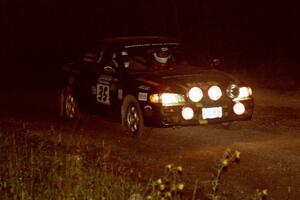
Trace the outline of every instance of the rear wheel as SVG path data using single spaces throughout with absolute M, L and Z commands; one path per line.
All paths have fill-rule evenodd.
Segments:
M 144 131 L 144 122 L 142 113 L 138 102 L 137 101 L 132 95 L 125 97 L 122 107 L 122 113 L 121 111 L 122 119 L 122 125 L 125 130 L 126 131 L 134 135 L 142 135 Z
M 74 94 L 73 90 L 71 86 L 67 86 L 63 88 L 62 88 L 60 96 L 60 117 L 65 118 L 69 120 L 71 120 L 75 119 L 79 117 L 79 108 L 77 100 Z

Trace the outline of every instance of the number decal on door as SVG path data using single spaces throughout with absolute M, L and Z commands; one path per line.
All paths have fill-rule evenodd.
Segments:
M 107 85 L 101 84 L 97 84 L 97 92 L 96 96 L 97 102 L 103 104 L 110 105 L 109 89 L 109 86 Z

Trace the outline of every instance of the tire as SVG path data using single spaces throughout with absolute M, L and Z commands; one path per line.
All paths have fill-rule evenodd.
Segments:
M 79 106 L 76 98 L 74 94 L 73 90 L 71 86 L 67 86 L 63 88 L 62 88 L 60 92 L 60 117 L 65 119 L 70 120 L 78 119 L 79 117 Z
M 125 98 L 122 105 L 121 112 L 122 125 L 125 131 L 138 136 L 142 135 L 144 132 L 144 121 L 140 106 L 137 100 L 133 96 L 129 95 L 125 97 Z

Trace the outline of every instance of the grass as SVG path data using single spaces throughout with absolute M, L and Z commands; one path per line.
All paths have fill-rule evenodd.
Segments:
M 25 127 L 21 130 L 11 132 L 0 128 L 0 159 L 1 163 L 0 168 L 0 199 L 7 200 L 16 199 L 21 200 L 38 199 L 49 200 L 47 199 L 68 200 L 78 199 L 91 200 L 140 200 L 144 199 L 149 200 L 165 200 L 198 199 L 197 194 L 198 184 L 209 184 L 210 192 L 205 195 L 207 199 L 216 200 L 222 199 L 222 190 L 221 177 L 233 163 L 239 163 L 240 157 L 240 152 L 227 149 L 218 163 L 216 171 L 211 180 L 207 181 L 196 181 L 193 192 L 189 194 L 185 193 L 185 184 L 182 179 L 183 171 L 183 167 L 170 164 L 165 166 L 165 175 L 149 181 L 148 185 L 143 185 L 132 180 L 124 168 L 114 166 L 109 162 L 110 150 L 89 145 L 81 147 L 75 146 L 69 147 L 60 143 L 60 139 L 52 143 L 33 136 L 27 136 Z M 268 189 L 257 189 L 252 195 L 248 195 L 250 200 L 260 200 L 267 199 L 268 195 Z M 288 190 L 287 199 L 290 199 L 291 189 L 289 186 Z
M 112 166 L 106 161 L 109 152 L 105 152 L 98 148 L 89 146 L 84 148 L 70 147 L 63 146 L 58 143 L 53 143 L 45 142 L 37 138 L 29 138 L 23 133 L 8 133 L 1 130 L 0 135 L 0 157 L 1 161 L 0 172 L 0 199 L 72 199 L 128 199 L 133 193 L 143 193 L 140 184 L 128 181 L 121 171 L 114 171 Z

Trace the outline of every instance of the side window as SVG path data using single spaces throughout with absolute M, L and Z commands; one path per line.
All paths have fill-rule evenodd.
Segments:
M 95 49 L 91 49 L 86 51 L 85 51 L 82 56 L 81 61 L 84 63 L 95 63 L 97 58 L 97 50 Z
M 129 72 L 142 71 L 146 69 L 147 69 L 147 56 L 144 48 L 132 48 L 134 49 L 129 49 L 127 50 L 122 52 L 124 62 L 124 66 Z
M 145 70 L 147 68 L 146 65 L 146 59 L 144 57 L 140 56 L 134 56 L 136 57 L 131 57 L 129 61 L 130 63 L 130 70 L 133 71 L 138 71 Z
M 106 48 L 105 48 L 103 49 L 99 52 L 99 57 L 97 61 L 98 64 L 105 65 L 111 65 L 113 64 L 112 60 L 114 55 L 114 58 L 116 54 L 115 53 L 112 49 Z
M 108 74 L 115 73 L 118 69 L 120 66 L 120 56 L 117 50 L 112 49 L 108 48 L 104 48 L 99 51 L 99 56 L 96 63 L 97 63 L 97 71 L 99 71 Z
M 82 54 L 81 52 L 80 61 L 79 59 L 80 64 L 79 66 L 80 70 L 86 71 L 90 71 L 93 70 L 94 67 L 97 60 L 98 54 L 98 50 L 96 48 L 92 48 L 90 49 L 84 50 Z
M 100 48 L 99 50 L 98 57 L 96 63 L 99 64 L 103 63 L 104 54 L 105 50 L 105 48 Z

